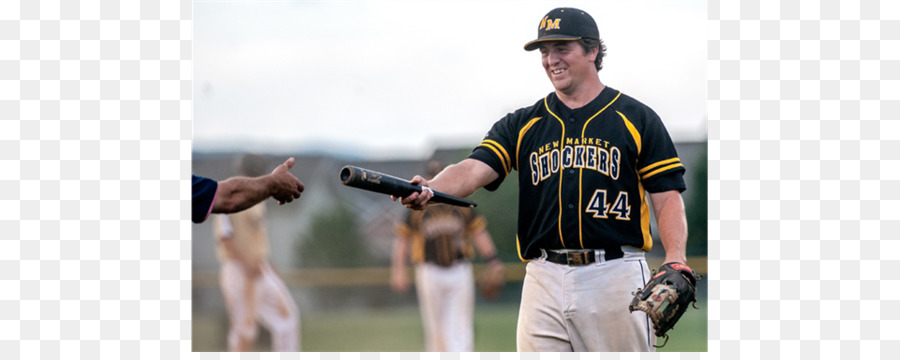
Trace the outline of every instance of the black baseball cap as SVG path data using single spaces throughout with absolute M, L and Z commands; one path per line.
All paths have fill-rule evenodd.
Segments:
M 599 30 L 593 18 L 585 11 L 574 8 L 565 7 L 553 9 L 542 18 L 538 30 L 538 38 L 524 45 L 524 50 L 529 51 L 537 49 L 540 42 L 547 41 L 563 41 L 578 40 L 582 38 L 588 38 L 599 39 Z

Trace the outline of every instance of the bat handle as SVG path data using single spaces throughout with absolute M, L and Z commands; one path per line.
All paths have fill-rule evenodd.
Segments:
M 429 188 L 429 189 L 433 194 L 431 201 L 451 205 L 467 207 L 475 207 L 478 205 L 476 203 L 470 200 L 443 193 Z

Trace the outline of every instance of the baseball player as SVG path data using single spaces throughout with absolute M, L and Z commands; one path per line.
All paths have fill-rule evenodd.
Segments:
M 443 352 L 473 352 L 474 280 L 472 263 L 475 247 L 490 267 L 498 267 L 502 270 L 502 262 L 496 257 L 496 250 L 489 234 L 486 230 L 486 220 L 468 208 L 439 204 L 422 211 L 411 212 L 406 222 L 396 224 L 397 237 L 393 248 L 391 282 L 393 289 L 400 293 L 408 291 L 406 266 L 408 257 L 415 265 L 416 287 L 426 340 L 425 350 Z M 442 168 L 439 162 L 433 161 L 428 164 L 429 176 L 435 176 Z
M 272 338 L 272 349 L 279 352 L 298 351 L 300 347 L 298 311 L 294 301 L 285 285 L 275 272 L 267 258 L 269 249 L 265 221 L 265 203 L 259 203 L 248 209 L 234 214 L 216 216 L 214 222 L 214 232 L 217 239 L 219 260 L 221 265 L 220 278 L 220 285 L 226 304 L 230 325 L 227 342 L 229 351 L 252 351 L 257 337 L 257 320 L 270 331 Z M 265 173 L 265 159 L 255 155 L 245 155 L 237 161 L 238 172 L 245 176 L 255 177 Z
M 290 158 L 274 169 L 272 173 L 253 178 L 241 176 L 232 177 L 220 182 L 208 178 L 192 175 L 192 223 L 202 223 L 207 219 L 210 213 L 232 213 L 244 210 L 262 201 L 271 196 L 281 204 L 288 203 L 301 196 L 304 186 L 300 181 L 289 172 L 295 161 L 294 158 Z
M 481 187 L 495 191 L 514 169 L 518 172 L 519 198 L 517 245 L 519 258 L 527 263 L 517 328 L 518 351 L 652 351 L 655 341 L 648 317 L 643 311 L 628 312 L 633 293 L 650 279 L 644 253 L 653 246 L 650 231 L 650 204 L 656 217 L 666 263 L 684 264 L 687 227 L 681 191 L 685 190 L 684 167 L 662 122 L 652 109 L 617 89 L 605 85 L 598 79 L 605 48 L 594 20 L 587 12 L 572 8 L 554 8 L 538 24 L 538 38 L 525 44 L 525 51 L 539 50 L 544 70 L 556 90 L 534 104 L 514 111 L 497 121 L 467 159 L 448 167 L 430 181 L 417 175 L 412 182 L 456 196 L 468 196 Z M 400 199 L 408 208 L 423 209 L 433 194 L 425 190 Z

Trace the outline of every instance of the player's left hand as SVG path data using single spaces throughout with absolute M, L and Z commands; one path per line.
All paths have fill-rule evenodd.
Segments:
M 687 309 L 688 305 L 692 303 L 696 309 L 697 293 L 696 285 L 699 278 L 687 265 L 680 263 L 664 263 L 642 289 L 638 289 L 629 307 L 630 312 L 637 310 L 647 312 L 653 324 L 656 336 L 668 339 L 667 331 L 671 329 Z
M 413 193 L 406 197 L 400 199 L 401 203 L 408 208 L 415 210 L 423 210 L 433 195 L 432 191 L 424 191 L 417 193 Z M 424 187 L 429 187 L 428 181 L 421 176 L 417 175 L 410 181 L 414 184 Z M 398 199 L 397 197 L 392 195 L 391 198 L 394 202 Z

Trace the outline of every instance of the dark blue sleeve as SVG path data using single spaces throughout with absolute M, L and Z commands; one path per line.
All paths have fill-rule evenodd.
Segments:
M 192 221 L 195 223 L 201 223 L 206 220 L 212 210 L 218 185 L 217 182 L 211 179 L 197 176 L 192 174 Z

